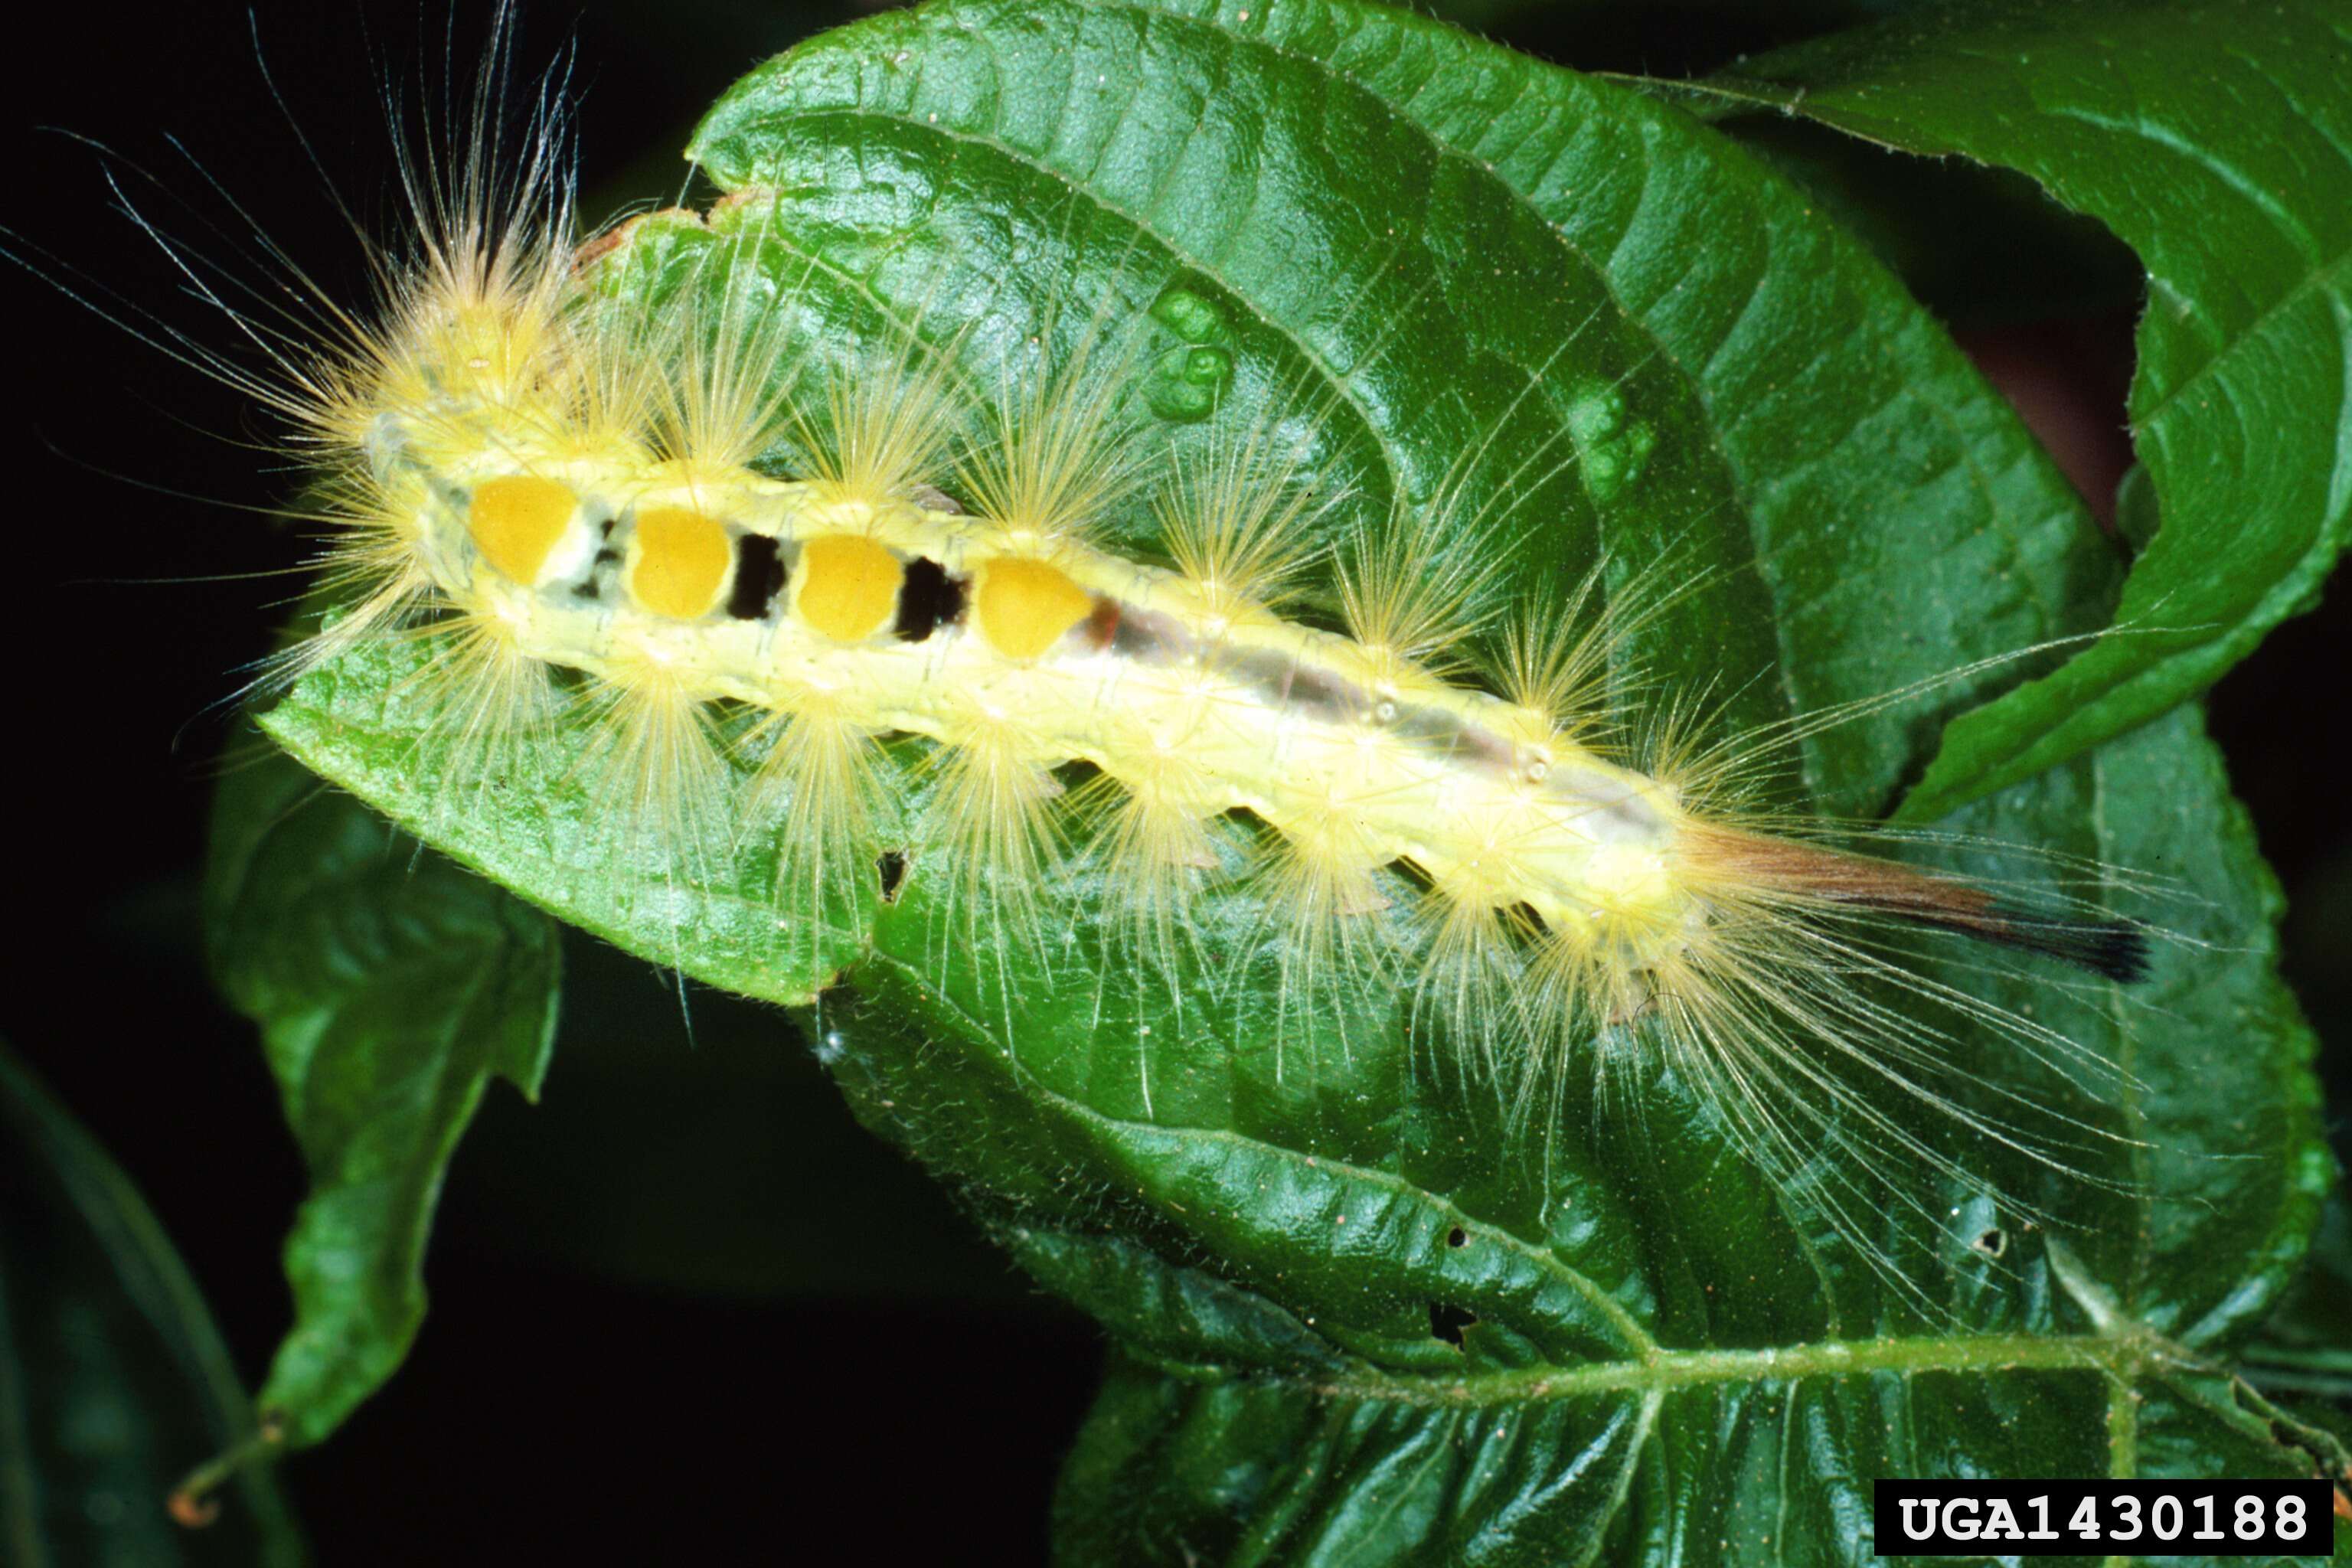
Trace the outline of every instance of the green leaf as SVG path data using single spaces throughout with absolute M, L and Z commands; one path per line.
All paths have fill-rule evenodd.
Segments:
M 1856 1171 L 1821 1165 L 1768 1181 L 1672 1066 L 1633 1062 L 1606 1094 L 1580 1060 L 1541 1131 L 1520 1137 L 1381 985 L 1273 1048 L 1277 954 L 1169 996 L 1112 958 L 1109 893 L 1082 860 L 1055 896 L 1051 951 L 959 944 L 919 842 L 901 896 L 814 931 L 777 915 L 772 843 L 650 844 L 614 834 L 578 783 L 599 731 L 582 712 L 517 745 L 501 788 L 455 812 L 438 786 L 457 761 L 414 677 L 427 650 L 393 640 L 307 677 L 264 723 L 299 759 L 465 863 L 654 962 L 758 998 L 824 1001 L 812 1030 L 860 1117 L 939 1172 L 1033 1274 L 1106 1323 L 1124 1359 L 1070 1468 L 1058 1514 L 1066 1561 L 1723 1560 L 1847 1561 L 1870 1478 L 1888 1474 L 2293 1474 L 2305 1468 L 2215 1362 L 2263 1317 L 2299 1260 L 2331 1168 L 2318 1134 L 2308 1035 L 2272 971 L 2276 895 L 2194 712 L 2181 712 L 1970 805 L 1953 831 L 2173 879 L 2159 906 L 2117 879 L 2072 890 L 2179 930 L 2144 997 L 1953 959 L 1934 979 L 2043 1023 L 2128 1073 L 2133 1092 L 2101 1104 L 1999 1031 L 1939 1016 L 1988 1112 L 2005 1086 L 2095 1127 L 2081 1184 L 1905 1100 L 1884 1112 L 1983 1177 L 1902 1176 L 1860 1246 L 1824 1222 Z M 1828 813 L 1883 811 L 1927 761 L 1945 722 L 2026 667 L 1954 668 L 2105 624 L 2121 563 L 2002 402 L 1869 253 L 1739 146 L 1639 92 L 1542 66 L 1406 15 L 1332 0 L 1230 4 L 973 0 L 875 16 L 761 67 L 719 102 L 692 145 L 726 202 L 634 225 L 596 275 L 619 310 L 676 310 L 685 289 L 786 289 L 811 357 L 854 363 L 897 327 L 951 353 L 982 388 L 1109 338 L 1085 374 L 1133 376 L 1134 439 L 1162 479 L 1172 453 L 1280 419 L 1343 529 L 1460 487 L 1487 508 L 1454 541 L 1504 597 L 1543 606 L 1603 555 L 1612 593 L 1654 561 L 1692 583 L 1628 649 L 1670 694 L 1720 693 L 1724 735 L 1925 682 L 1807 740 L 1790 788 Z M 2067 862 L 1969 851 L 1969 863 L 2033 887 L 2067 881 Z M 1202 911 L 1205 947 L 1250 939 L 1245 888 Z M 1934 1282 L 1932 1305 L 1892 1290 L 1873 1253 Z M 2065 1220 L 2054 1235 L 2000 1205 L 1996 1186 Z M 1150 548 L 1141 505 L 1110 531 Z M 1204 363 L 1218 396 L 1183 394 Z
M 2258 1336 L 2242 1353 L 2250 1377 L 2268 1392 L 2313 1394 L 2340 1401 L 2352 1416 L 2352 1208 L 2340 1187 L 2331 1194 L 2311 1248 L 2310 1265 L 2296 1279 Z
M 237 1007 L 257 1020 L 310 1184 L 285 1250 L 297 1321 L 279 1348 L 259 1401 L 292 1447 L 320 1441 L 399 1366 L 425 1310 L 421 1258 L 446 1165 L 492 1077 L 502 1077 L 534 1099 L 551 1047 L 559 954 L 552 924 L 499 889 L 387 835 L 379 819 L 352 799 L 325 791 L 283 759 L 268 759 L 229 774 L 216 805 L 207 893 L 208 938 L 217 981 Z
M 255 1430 L 239 1377 L 195 1287 L 152 1215 L 120 1169 L 5 1047 L 0 1048 L 0 1558 L 15 1568 L 91 1563 L 289 1565 L 304 1560 L 301 1540 L 271 1476 L 264 1470 L 240 1476 L 226 1511 L 206 1530 L 188 1530 L 172 1521 L 165 1501 L 182 1475 L 212 1453 L 251 1441 Z
M 2051 675 L 1955 723 L 1909 807 L 1922 821 L 2127 730 L 2210 686 L 2280 620 L 2310 605 L 2345 542 L 2352 501 L 2352 8 L 2336 0 L 2291 6 L 2167 0 L 1969 0 L 1765 55 L 1691 89 L 1702 101 L 1798 113 L 1893 148 L 1978 160 L 2026 173 L 2065 205 L 2101 219 L 2140 255 L 2149 279 L 2128 413 L 2138 453 L 2160 500 L 2163 526 L 2137 563 L 2110 635 Z

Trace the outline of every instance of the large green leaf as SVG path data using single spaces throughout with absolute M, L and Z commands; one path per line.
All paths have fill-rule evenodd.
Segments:
M 252 1441 L 256 1435 L 238 1374 L 194 1285 L 152 1213 L 120 1169 L 4 1046 L 0 1047 L 0 1559 L 14 1568 L 73 1568 L 90 1563 L 289 1565 L 304 1560 L 302 1542 L 270 1474 L 245 1474 L 208 1529 L 191 1531 L 173 1521 L 166 1502 L 183 1475 L 212 1453 Z
M 2062 669 L 1955 723 L 1912 805 L 1921 818 L 2042 769 L 2159 713 L 2217 679 L 2281 619 L 2308 606 L 2345 544 L 2352 510 L 2352 20 L 2341 0 L 2273 6 L 2222 0 L 1968 0 L 1761 56 L 1691 89 L 1702 102 L 1800 113 L 1893 148 L 1980 160 L 2026 173 L 2068 206 L 2101 219 L 2141 256 L 2150 289 L 2127 411 L 2138 453 L 2161 500 L 2162 528 L 2136 565 L 2117 618 L 2130 629 L 2083 651 Z
M 759 835 L 689 847 L 614 834 L 580 784 L 595 724 L 577 714 L 513 751 L 500 787 L 454 811 L 439 782 L 464 773 L 412 677 L 426 650 L 399 642 L 364 648 L 305 679 L 264 723 L 299 758 L 466 864 L 635 952 L 746 995 L 820 1004 L 811 1026 L 861 1117 L 938 1170 L 1036 1276 L 1104 1321 L 1127 1355 L 1070 1468 L 1060 1524 L 1068 1560 L 1633 1559 L 1843 1561 L 1874 1474 L 2294 1472 L 2310 1462 L 2210 1361 L 2262 1318 L 2299 1258 L 2327 1178 L 2303 1027 L 2270 970 L 2275 894 L 2193 713 L 2181 713 L 1972 805 L 1952 828 L 2174 879 L 2160 910 L 2115 883 L 2092 895 L 2179 929 L 2144 997 L 1951 963 L 1937 978 L 2033 1016 L 2125 1070 L 2132 1091 L 2102 1104 L 1992 1030 L 1951 1025 L 1966 1067 L 2103 1128 L 2081 1184 L 1903 1101 L 1885 1112 L 1981 1174 L 1905 1176 L 1864 1247 L 1823 1224 L 1848 1168 L 1760 1175 L 1689 1085 L 1654 1067 L 1606 1100 L 1579 1063 L 1549 1124 L 1519 1137 L 1377 985 L 1272 1049 L 1276 954 L 1231 986 L 1162 993 L 1113 960 L 1103 892 L 1081 866 L 1057 893 L 1053 951 L 961 949 L 920 843 L 903 894 L 813 931 L 777 920 L 774 847 Z M 1105 340 L 1083 373 L 1131 378 L 1132 438 L 1162 479 L 1172 452 L 1278 418 L 1346 528 L 1459 487 L 1486 509 L 1454 539 L 1504 596 L 1543 606 L 1605 552 L 1612 588 L 1656 559 L 1695 582 L 1629 648 L 1671 693 L 1727 692 L 1716 726 L 1744 731 L 2105 623 L 2121 564 L 2006 407 L 1871 256 L 1735 144 L 1642 94 L 1536 64 L 1400 13 L 1317 0 L 1229 5 L 974 0 L 871 18 L 758 69 L 712 110 L 692 151 L 728 201 L 637 223 L 596 275 L 619 310 L 670 310 L 688 289 L 790 289 L 811 356 L 848 360 L 911 331 L 988 384 Z M 1938 682 L 1809 740 L 1789 786 L 1838 814 L 1885 810 L 1932 752 L 1944 720 L 2018 675 L 2014 663 Z M 1212 948 L 1251 930 L 1244 889 L 1202 911 Z M 1893 1290 L 1867 1254 L 1895 1258 L 1936 1292 L 1927 1304 Z M 2055 1233 L 2000 1205 L 1996 1186 L 2063 1216 Z M 2012 878 L 2053 880 L 2062 863 L 1985 858 Z M 1110 531 L 1149 547 L 1140 503 Z
M 258 1021 L 287 1117 L 309 1168 L 310 1190 L 285 1249 L 297 1314 L 259 1398 L 283 1441 L 298 1447 L 320 1440 L 399 1365 L 425 1312 L 421 1258 L 446 1163 L 491 1078 L 501 1077 L 535 1097 L 551 1044 L 558 972 L 554 927 L 497 887 L 389 836 L 373 815 L 277 757 L 238 770 L 225 783 L 216 809 L 207 891 L 208 938 L 217 981 L 239 1008 Z

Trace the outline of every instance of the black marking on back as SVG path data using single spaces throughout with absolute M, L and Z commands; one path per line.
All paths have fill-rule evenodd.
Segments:
M 919 556 L 906 562 L 894 628 L 898 639 L 919 643 L 929 637 L 940 626 L 958 622 L 963 612 L 965 601 L 964 580 L 950 576 L 937 561 Z
M 600 549 L 595 552 L 584 575 L 572 587 L 572 591 L 575 598 L 593 602 L 604 599 L 622 560 L 622 552 L 609 547 Z
M 736 540 L 736 563 L 732 587 L 726 606 L 726 615 L 738 620 L 764 620 L 770 616 L 787 582 L 787 570 L 777 540 L 762 534 L 745 532 Z
M 572 596 L 582 601 L 595 602 L 604 599 L 622 558 L 622 552 L 609 543 L 616 531 L 618 518 L 611 513 L 603 513 L 593 520 L 601 546 L 593 554 L 585 572 L 571 587 Z
M 1171 664 L 1200 656 L 1203 647 L 1171 616 L 1114 601 L 1104 601 L 1117 605 L 1108 648 L 1118 657 L 1150 663 Z

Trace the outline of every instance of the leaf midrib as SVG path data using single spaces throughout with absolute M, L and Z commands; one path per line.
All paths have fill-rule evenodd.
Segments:
M 1656 1395 L 1715 1384 L 1778 1383 L 1890 1373 L 1906 1376 L 1930 1373 L 2048 1371 L 2095 1372 L 2130 1384 L 2130 1374 L 2149 1353 L 2137 1338 L 2112 1338 L 2092 1334 L 2052 1335 L 1906 1336 L 1854 1342 L 1832 1340 L 1757 1350 L 1660 1350 L 1645 1361 L 1515 1369 L 1447 1378 L 1396 1373 L 1327 1376 L 1299 1381 L 1318 1394 L 1430 1406 L 1508 1406 L 1625 1392 Z

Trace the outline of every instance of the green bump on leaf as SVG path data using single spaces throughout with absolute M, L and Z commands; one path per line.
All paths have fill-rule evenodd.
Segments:
M 1213 302 L 1191 289 L 1172 285 L 1162 292 L 1150 308 L 1150 314 L 1185 342 L 1199 344 L 1223 343 L 1232 335 L 1223 315 Z
M 1214 412 L 1221 395 L 1231 381 L 1234 372 L 1233 355 L 1220 347 L 1196 346 L 1172 350 L 1161 358 L 1145 383 L 1144 396 L 1152 414 L 1162 420 L 1186 424 L 1204 418 Z

